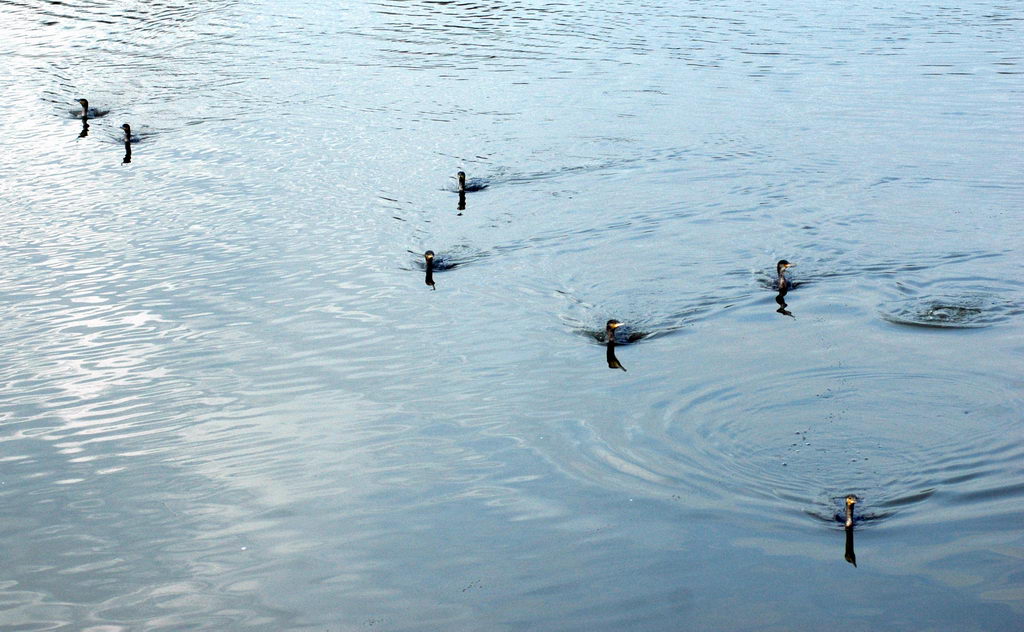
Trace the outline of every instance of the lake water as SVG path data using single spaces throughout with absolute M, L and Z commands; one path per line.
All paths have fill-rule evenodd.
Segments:
M 865 3 L 640 0 L 559 2 L 64 2 L 0 0 L 0 345 L 0 628 L 7 630 L 824 630 L 1012 630 L 1024 622 L 1024 183 L 1023 7 L 1004 1 Z M 782 307 L 771 285 L 779 258 L 796 263 Z M 621 320 L 636 342 L 605 349 L 604 322 Z M 453 177 L 459 169 L 487 187 L 460 200 Z M 859 496 L 852 533 L 837 520 L 847 494 Z M 441 262 L 427 286 L 422 253 L 429 248 Z M 80 97 L 107 116 L 78 119 Z M 138 138 L 127 153 L 120 125 L 126 121 Z

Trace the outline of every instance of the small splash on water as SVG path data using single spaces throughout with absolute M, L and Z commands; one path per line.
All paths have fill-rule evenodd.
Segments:
M 985 327 L 1006 320 L 1013 311 L 1008 303 L 995 301 L 984 295 L 966 295 L 945 297 L 915 297 L 885 305 L 880 308 L 881 316 L 886 320 L 895 324 L 914 326 L 940 328 L 974 328 Z

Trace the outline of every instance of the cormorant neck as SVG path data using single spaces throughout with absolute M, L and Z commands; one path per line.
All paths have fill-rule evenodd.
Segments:
M 846 513 L 845 528 L 852 529 L 854 523 L 853 516 L 853 504 L 849 503 L 846 506 Z
M 780 291 L 784 291 L 788 289 L 788 280 L 785 274 L 785 268 L 781 266 L 777 268 L 778 279 L 777 277 L 777 284 Z

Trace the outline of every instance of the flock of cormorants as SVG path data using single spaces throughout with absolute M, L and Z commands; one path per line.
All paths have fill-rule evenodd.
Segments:
M 76 101 L 81 105 L 82 109 L 80 116 L 82 123 L 82 130 L 79 135 L 79 139 L 88 136 L 89 128 L 89 120 L 95 118 L 99 118 L 106 115 L 109 111 L 101 110 L 89 106 L 88 100 L 84 98 L 80 98 Z M 127 122 L 120 126 L 124 133 L 123 141 L 125 152 L 122 162 L 124 164 L 130 163 L 132 158 L 131 144 L 138 141 L 138 137 L 132 135 L 130 126 Z
M 779 305 L 778 312 L 788 316 L 793 316 L 786 308 L 785 296 L 794 285 L 785 275 L 786 270 L 795 265 L 784 259 L 776 263 L 776 278 L 772 286 L 777 292 L 776 301 Z M 856 566 L 855 555 L 853 549 L 854 506 L 858 500 L 855 495 L 848 495 L 845 500 L 846 560 Z M 617 320 L 609 319 L 605 327 L 606 357 L 609 369 L 627 370 L 615 357 L 616 331 L 624 324 Z M 456 178 L 459 197 L 458 210 L 465 210 L 465 193 L 482 190 L 487 187 L 487 182 L 476 180 L 468 180 L 464 171 L 458 171 Z M 451 266 L 438 259 L 433 250 L 427 250 L 424 255 L 426 273 L 424 282 L 435 290 L 436 285 L 433 279 L 434 269 L 443 269 Z M 87 99 L 81 98 L 76 101 L 82 106 L 81 116 L 83 126 L 80 138 L 88 135 L 89 119 L 102 117 L 109 112 L 90 107 Z M 129 123 L 125 123 L 120 126 L 124 133 L 123 141 L 125 150 L 124 163 L 131 163 L 131 144 L 138 141 L 138 137 L 133 137 Z M 632 342 L 633 338 L 627 337 L 626 342 Z
M 782 258 L 776 265 L 776 278 L 773 283 L 773 289 L 777 290 L 776 301 L 779 306 L 778 313 L 793 317 L 792 313 L 786 309 L 785 295 L 796 285 L 786 277 L 786 271 L 796 265 Z M 845 497 L 845 515 L 837 515 L 838 521 L 843 522 L 846 530 L 846 544 L 845 559 L 856 567 L 856 560 L 853 545 L 854 507 L 859 498 L 852 494 Z M 606 344 L 606 359 L 609 368 L 626 371 L 615 355 L 615 346 L 621 342 L 616 339 L 616 330 L 624 325 L 614 318 L 607 321 L 604 333 L 604 340 Z M 456 175 L 459 198 L 458 210 L 465 210 L 465 195 L 467 191 L 476 191 L 487 187 L 486 183 L 479 181 L 468 181 L 465 172 L 459 171 Z M 433 289 L 436 289 L 433 272 L 448 266 L 439 259 L 433 250 L 428 250 L 423 254 L 426 268 L 425 283 Z M 623 342 L 632 342 L 636 339 L 628 334 Z

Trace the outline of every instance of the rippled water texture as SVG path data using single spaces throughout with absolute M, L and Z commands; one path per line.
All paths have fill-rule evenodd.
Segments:
M 0 344 L 0 543 L 0 628 L 7 630 L 822 630 L 1012 630 L 1024 619 L 1024 535 L 1024 312 L 1021 6 L 1006 2 L 922 3 L 592 2 L 78 2 L 0 1 L 0 136 Z M 784 297 L 773 289 L 775 262 L 795 262 Z M 852 533 L 840 523 L 847 494 L 858 496 Z M 625 323 L 615 348 L 604 345 L 607 320 Z M 476 191 L 457 192 L 459 169 Z M 79 97 L 96 110 L 83 122 Z M 438 253 L 429 276 L 422 253 Z

